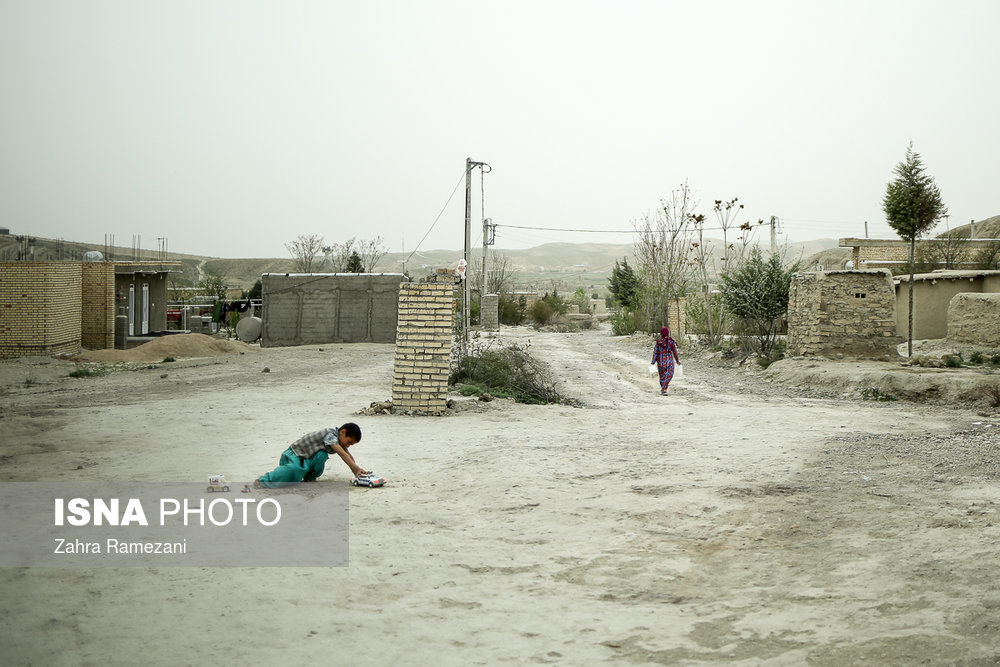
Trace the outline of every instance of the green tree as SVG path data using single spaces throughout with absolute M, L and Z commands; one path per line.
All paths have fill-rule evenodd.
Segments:
M 623 258 L 622 264 L 615 262 L 609 281 L 609 290 L 619 304 L 628 309 L 633 309 L 637 307 L 640 287 L 640 283 L 635 273 L 627 262 L 627 258 Z
M 920 155 L 914 151 L 911 142 L 907 147 L 904 160 L 895 167 L 896 178 L 888 183 L 883 201 L 883 207 L 887 222 L 909 246 L 908 262 L 910 266 L 909 281 L 907 354 L 912 357 L 913 319 L 913 283 L 916 240 L 931 229 L 947 212 L 939 190 L 932 177 L 927 175 Z
M 257 299 L 262 299 L 262 280 L 258 278 L 249 291 L 244 290 L 242 294 L 242 298 Z
M 206 292 L 206 294 L 210 295 L 221 301 L 226 299 L 228 288 L 228 280 L 226 275 L 222 273 L 215 273 L 210 271 L 205 273 L 199 282 L 198 287 Z
M 753 246 L 743 264 L 733 272 L 721 274 L 719 287 L 725 307 L 743 323 L 746 331 L 756 338 L 762 355 L 769 356 L 777 339 L 781 318 L 787 311 L 791 275 L 799 269 L 797 264 L 784 269 L 780 255 L 774 254 L 766 261 L 759 247 Z
M 568 301 L 568 305 L 574 305 L 578 306 L 579 312 L 583 314 L 587 314 L 590 313 L 590 301 L 584 288 L 581 287 L 576 289 Z
M 354 251 L 350 256 L 347 263 L 346 270 L 347 273 L 365 273 L 365 268 L 362 259 L 357 251 Z
M 515 326 L 523 323 L 526 315 L 526 300 L 523 296 L 518 300 L 513 299 L 511 296 L 501 293 L 498 298 L 498 315 L 500 323 L 504 325 Z

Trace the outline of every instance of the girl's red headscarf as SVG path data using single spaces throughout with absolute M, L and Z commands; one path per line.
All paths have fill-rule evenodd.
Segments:
M 655 347 L 664 352 L 668 350 L 670 343 L 674 342 L 670 336 L 668 327 L 665 326 L 660 329 L 660 337 L 656 340 Z

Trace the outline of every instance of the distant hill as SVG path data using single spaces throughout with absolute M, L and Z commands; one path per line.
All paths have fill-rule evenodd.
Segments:
M 29 258 L 39 261 L 81 260 L 85 252 L 97 250 L 109 259 L 153 261 L 163 260 L 179 262 L 182 268 L 171 280 L 177 286 L 194 285 L 205 272 L 225 274 L 232 285 L 248 289 L 264 274 L 294 271 L 294 260 L 290 257 L 266 258 L 225 258 L 119 247 L 108 248 L 100 244 L 0 234 L 0 262 Z M 508 258 L 517 275 L 518 285 L 528 288 L 569 290 L 579 287 L 601 291 L 615 263 L 625 258 L 634 265 L 633 244 L 569 243 L 549 243 L 526 249 L 491 248 L 490 252 L 501 253 Z M 376 271 L 390 273 L 405 272 L 419 278 L 424 271 L 456 267 L 462 251 L 438 249 L 405 253 L 388 253 L 377 263 Z M 826 268 L 842 268 L 850 258 L 850 248 L 838 248 L 838 240 L 829 238 L 785 245 L 780 249 L 787 261 L 799 261 L 803 269 L 813 269 L 819 263 Z M 1000 215 L 975 222 L 975 238 L 1000 238 Z M 971 224 L 953 228 L 952 233 L 969 235 Z M 480 260 L 482 248 L 473 248 L 473 268 Z M 710 241 L 718 258 L 721 241 Z
M 975 229 L 973 238 L 982 239 L 982 238 L 995 239 L 1000 238 L 1000 214 L 974 223 Z M 972 230 L 973 223 L 970 223 L 953 228 L 951 232 L 957 234 L 962 237 L 969 238 Z M 944 236 L 950 232 L 944 232 L 938 235 L 938 237 Z

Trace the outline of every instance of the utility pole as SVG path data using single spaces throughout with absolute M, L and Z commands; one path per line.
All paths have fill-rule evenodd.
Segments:
M 770 218 L 770 250 L 772 257 L 776 252 L 776 230 L 777 217 L 772 215 Z
M 485 174 L 492 170 L 487 163 L 466 159 L 466 190 L 465 213 L 465 234 L 464 251 L 465 271 L 467 275 L 471 251 L 471 174 L 473 169 L 477 167 L 484 170 Z M 463 345 L 463 355 L 467 349 L 471 325 L 471 286 L 466 274 L 463 289 L 463 318 L 462 323 Z
M 463 356 L 467 353 L 469 337 L 471 310 L 470 312 L 470 288 L 467 276 L 471 247 L 471 181 L 472 159 L 467 157 L 466 166 L 465 221 L 464 255 L 465 267 L 463 277 L 463 312 L 462 316 Z

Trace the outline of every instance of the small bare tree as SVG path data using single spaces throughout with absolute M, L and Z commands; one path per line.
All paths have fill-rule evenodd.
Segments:
M 654 215 L 648 214 L 633 224 L 638 234 L 634 243 L 634 252 L 638 266 L 640 285 L 639 300 L 641 304 L 644 328 L 648 331 L 655 331 L 669 320 L 672 303 L 675 306 L 688 290 L 691 277 L 691 267 L 688 256 L 691 251 L 694 228 L 692 213 L 697 204 L 686 181 L 678 190 L 672 191 L 670 199 L 661 201 L 661 205 Z
M 374 272 L 375 266 L 387 252 L 383 238 L 379 236 L 374 239 L 366 241 L 358 241 L 356 237 L 352 237 L 341 243 L 322 247 L 329 270 L 338 273 L 369 273 Z M 361 271 L 356 270 L 360 263 Z
M 308 273 L 312 272 L 314 260 L 323 250 L 323 237 L 312 234 L 308 235 L 301 235 L 294 240 L 284 245 L 294 259 L 296 270 L 304 273 Z
M 375 267 L 381 258 L 387 253 L 387 249 L 384 245 L 384 239 L 378 235 L 375 239 L 359 242 L 357 251 L 361 259 L 364 268 L 364 272 L 369 273 L 374 272 Z
M 513 285 L 514 267 L 508 255 L 498 251 L 488 253 L 487 258 L 486 293 L 491 294 L 500 294 L 512 291 Z M 477 260 L 470 263 L 468 279 L 473 286 L 482 284 L 481 277 L 477 272 L 481 270 L 482 262 Z
M 354 252 L 355 238 L 353 237 L 342 243 L 337 243 L 321 248 L 325 255 L 325 259 L 330 271 L 337 273 L 342 273 L 346 272 L 353 252 Z
M 722 255 L 720 259 L 721 266 L 717 266 L 712 248 L 704 238 L 706 217 L 701 214 L 690 216 L 697 234 L 697 240 L 692 243 L 692 257 L 702 281 L 702 288 L 708 332 L 708 339 L 711 344 L 719 344 L 722 339 L 727 315 L 722 300 L 712 298 L 711 279 L 717 279 L 720 274 L 738 272 L 747 257 L 748 249 L 752 242 L 754 231 L 764 222 L 760 219 L 755 225 L 748 222 L 737 224 L 736 220 L 743 206 L 736 197 L 728 201 L 716 200 L 713 206 L 713 211 L 718 227 L 714 231 L 720 231 L 722 236 Z

